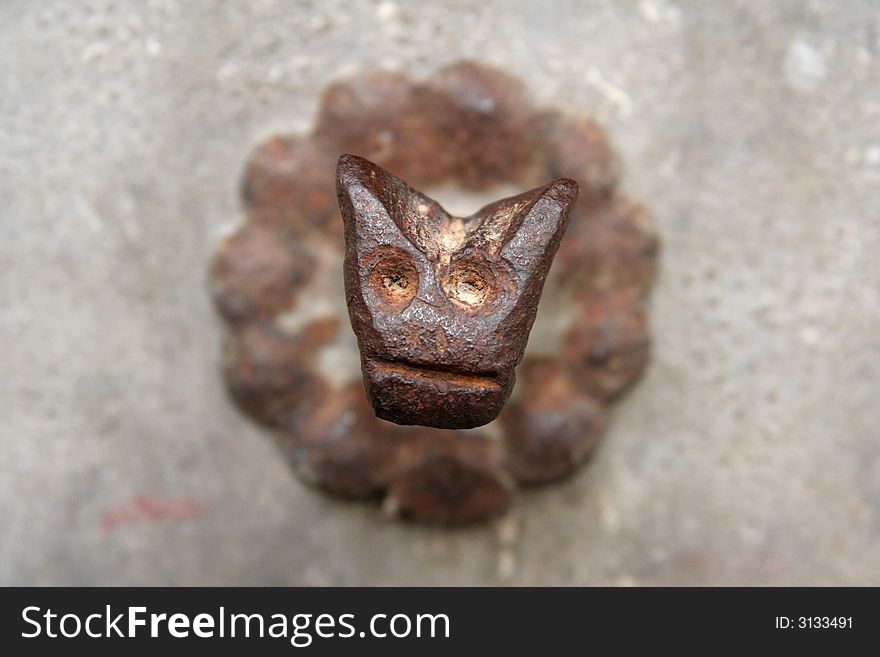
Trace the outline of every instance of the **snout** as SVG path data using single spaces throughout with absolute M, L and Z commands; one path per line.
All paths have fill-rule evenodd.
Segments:
M 514 380 L 513 372 L 491 372 L 476 374 L 454 370 L 434 369 L 423 365 L 386 361 L 368 357 L 363 363 L 363 373 L 368 398 L 378 417 L 403 425 L 417 424 L 449 429 L 466 429 L 483 425 L 496 418 L 511 392 Z

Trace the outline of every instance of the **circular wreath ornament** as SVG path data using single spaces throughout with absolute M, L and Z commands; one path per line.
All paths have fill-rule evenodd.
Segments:
M 644 304 L 654 277 L 658 242 L 643 208 L 616 194 L 619 167 L 606 135 L 593 120 L 533 107 L 516 77 L 469 61 L 439 69 L 426 81 L 415 81 L 399 72 L 370 71 L 326 88 L 313 132 L 307 135 L 274 135 L 258 145 L 247 164 L 241 189 L 247 216 L 243 225 L 221 243 L 210 269 L 213 299 L 226 327 L 223 374 L 232 398 L 251 419 L 272 429 L 295 471 L 303 480 L 333 494 L 353 498 L 384 498 L 384 508 L 395 517 L 452 524 L 480 521 L 509 507 L 516 489 L 566 478 L 591 457 L 607 426 L 607 406 L 638 380 L 649 358 L 650 338 Z M 475 430 L 457 431 L 398 425 L 375 418 L 364 391 L 356 342 L 350 328 L 343 289 L 343 225 L 336 206 L 335 167 L 341 153 L 361 154 L 421 189 L 453 187 L 481 192 L 501 185 L 527 190 L 553 178 L 574 178 L 582 191 L 547 280 L 536 321 L 512 397 L 497 420 Z M 400 281 L 379 277 L 388 294 L 408 294 Z

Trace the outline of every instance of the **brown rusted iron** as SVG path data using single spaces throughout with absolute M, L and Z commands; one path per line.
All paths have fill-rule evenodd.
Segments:
M 327 87 L 312 134 L 272 136 L 261 143 L 248 161 L 242 186 L 247 221 L 217 251 L 210 277 L 215 304 L 226 325 L 224 376 L 231 396 L 248 416 L 275 432 L 281 448 L 302 480 L 341 497 L 384 497 L 384 508 L 396 517 L 445 523 L 473 522 L 507 509 L 518 488 L 553 481 L 571 474 L 593 454 L 606 426 L 608 406 L 640 377 L 651 351 L 644 303 L 655 274 L 657 241 L 644 210 L 616 192 L 619 166 L 604 131 L 592 120 L 532 107 L 518 79 L 466 61 L 443 68 L 422 82 L 398 73 L 371 71 Z M 540 315 L 518 370 L 519 381 L 496 421 L 468 432 L 397 424 L 377 418 L 364 391 L 357 345 L 348 324 L 342 273 L 345 242 L 334 187 L 337 159 L 346 152 L 362 156 L 424 190 L 448 183 L 473 191 L 504 183 L 528 190 L 560 177 L 576 180 L 581 193 L 544 285 L 519 287 L 543 256 L 548 266 L 553 247 L 499 268 L 484 250 L 450 249 L 441 230 L 422 232 L 405 217 L 422 217 L 417 205 L 426 204 L 430 227 L 450 227 L 454 221 L 425 196 L 398 194 L 412 215 L 387 212 L 407 226 L 389 225 L 391 238 L 382 242 L 376 222 L 349 241 L 355 297 L 351 318 L 361 336 L 367 361 L 367 382 L 380 392 L 380 412 L 396 419 L 475 425 L 491 416 L 504 393 L 479 401 L 479 388 L 459 386 L 454 407 L 438 403 L 435 382 L 463 375 L 491 375 L 500 388 L 513 385 L 512 369 L 522 353 L 536 294 L 542 294 Z M 346 197 L 362 195 L 359 202 L 380 219 L 396 184 L 391 179 L 360 184 L 366 163 L 348 158 Z M 439 368 L 436 377 L 416 371 L 422 391 L 381 410 L 394 395 L 395 377 L 412 382 L 412 369 L 394 370 L 394 365 Z M 462 221 L 475 237 L 493 211 Z M 402 312 L 367 317 L 364 310 L 379 302 Z M 398 319 L 422 310 L 414 335 Z M 452 245 L 469 233 L 454 229 Z M 522 289 L 520 309 L 509 301 Z M 423 294 L 430 281 L 434 296 Z
M 451 216 L 437 203 L 370 161 L 354 155 L 342 155 L 337 168 L 337 192 L 345 229 L 344 281 L 352 327 L 358 339 L 367 395 L 378 417 L 400 424 L 455 429 L 478 427 L 496 418 L 514 386 L 514 369 L 522 357 L 547 275 L 578 193 L 577 182 L 564 178 L 492 204 L 465 218 Z

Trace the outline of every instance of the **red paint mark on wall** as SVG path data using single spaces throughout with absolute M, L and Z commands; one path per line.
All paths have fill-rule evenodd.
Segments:
M 207 506 L 205 501 L 192 497 L 176 499 L 162 499 L 141 494 L 137 494 L 130 501 L 110 507 L 103 512 L 100 525 L 102 531 L 106 533 L 115 530 L 121 526 L 143 522 L 154 524 L 165 522 L 175 523 L 191 520 L 201 515 Z

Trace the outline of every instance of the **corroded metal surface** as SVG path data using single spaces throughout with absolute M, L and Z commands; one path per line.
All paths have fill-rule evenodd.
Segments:
M 308 482 L 335 494 L 351 497 L 384 496 L 386 510 L 398 517 L 450 523 L 476 521 L 506 508 L 518 487 L 552 481 L 569 475 L 592 454 L 605 429 L 607 405 L 637 380 L 649 358 L 650 340 L 643 304 L 653 279 L 657 242 L 643 209 L 615 193 L 619 166 L 603 131 L 591 120 L 533 108 L 516 78 L 466 61 L 440 70 L 424 83 L 398 73 L 370 72 L 327 88 L 313 134 L 270 137 L 257 148 L 247 165 L 242 189 L 248 215 L 245 224 L 222 244 L 211 269 L 214 300 L 229 329 L 224 372 L 231 395 L 249 416 L 273 429 L 298 474 Z M 344 153 L 356 153 L 399 175 L 421 190 L 448 183 L 470 190 L 484 190 L 503 183 L 527 190 L 555 178 L 572 178 L 582 190 L 544 287 L 539 318 L 518 373 L 519 381 L 498 419 L 474 431 L 456 432 L 436 428 L 399 426 L 376 418 L 359 381 L 358 352 L 349 328 L 341 281 L 344 244 L 343 222 L 336 210 L 334 185 L 336 160 Z M 374 273 L 389 303 L 404 304 L 413 290 L 379 267 Z M 482 294 L 481 286 L 460 282 L 470 302 Z M 473 371 L 498 369 L 458 356 Z M 516 363 L 518 347 L 492 362 Z M 374 382 L 393 381 L 394 372 L 375 372 Z M 388 346 L 380 340 L 369 343 L 377 356 Z M 467 412 L 456 426 L 482 421 Z M 434 354 L 445 341 L 435 334 Z M 455 340 L 446 339 L 446 350 L 456 350 Z
M 352 327 L 359 341 L 366 393 L 378 417 L 400 424 L 452 429 L 475 428 L 496 418 L 514 386 L 514 367 L 520 362 L 535 318 L 540 295 L 578 193 L 577 182 L 563 178 L 530 191 L 492 203 L 466 218 L 453 217 L 434 201 L 368 160 L 348 154 L 340 157 L 337 174 L 338 198 L 345 225 L 345 286 Z

